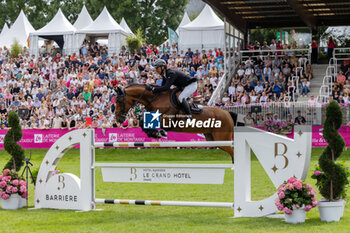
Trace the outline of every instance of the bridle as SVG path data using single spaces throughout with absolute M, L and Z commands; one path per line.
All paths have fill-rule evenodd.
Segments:
M 126 106 L 126 94 L 124 90 L 125 89 L 118 89 L 117 93 L 116 102 L 117 104 L 121 98 L 123 98 L 122 107 L 120 114 L 120 116 L 124 119 L 125 119 L 127 114 L 125 110 Z
M 126 119 L 127 112 L 126 111 L 126 96 L 127 94 L 124 89 L 122 89 L 118 88 L 116 100 L 116 103 L 118 103 L 122 97 L 123 99 L 122 104 L 122 108 L 120 112 L 120 116 L 124 119 Z M 140 100 L 144 97 L 146 90 L 147 92 L 146 87 L 140 96 L 136 101 L 133 101 L 131 108 L 140 103 Z M 145 107 L 145 108 L 149 106 L 155 99 L 158 95 L 155 95 L 152 99 Z

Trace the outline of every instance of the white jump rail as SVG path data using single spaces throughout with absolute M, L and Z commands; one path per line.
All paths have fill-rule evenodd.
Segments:
M 104 143 L 95 143 L 94 146 L 95 148 L 102 147 L 216 147 L 227 146 L 232 147 L 233 145 L 233 141 L 187 141 L 183 142 L 124 142 Z

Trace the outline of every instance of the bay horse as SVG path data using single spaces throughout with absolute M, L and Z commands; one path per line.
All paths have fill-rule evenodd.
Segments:
M 131 84 L 122 89 L 118 87 L 116 90 L 117 94 L 115 112 L 117 121 L 121 123 L 125 122 L 127 113 L 128 113 L 129 109 L 139 103 L 143 104 L 148 112 L 149 111 L 154 112 L 158 110 L 161 114 L 161 123 L 165 116 L 170 116 L 185 115 L 185 113 L 174 106 L 174 102 L 171 101 L 171 94 L 173 90 L 163 92 L 156 94 L 147 90 L 145 84 Z M 205 121 L 209 119 L 214 119 L 221 122 L 221 128 L 209 127 L 206 128 L 202 127 L 197 127 L 198 125 L 194 127 L 181 128 L 177 126 L 166 129 L 167 131 L 189 133 L 197 134 L 201 133 L 205 135 L 206 141 L 233 141 L 234 120 L 237 116 L 235 114 L 216 107 L 204 106 L 199 114 L 191 114 L 196 121 Z M 229 154 L 234 162 L 234 156 L 233 147 L 224 146 L 219 148 Z

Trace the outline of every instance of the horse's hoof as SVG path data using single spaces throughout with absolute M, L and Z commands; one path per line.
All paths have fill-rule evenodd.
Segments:
M 161 135 L 161 137 L 166 138 L 167 138 L 167 132 L 166 131 L 162 129 L 162 130 L 159 131 L 159 132 Z

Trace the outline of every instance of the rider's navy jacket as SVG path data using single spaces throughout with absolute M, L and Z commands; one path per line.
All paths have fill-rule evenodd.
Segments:
M 180 71 L 175 70 L 170 68 L 166 70 L 166 73 L 165 78 L 163 75 L 163 81 L 162 86 L 154 88 L 154 92 L 161 92 L 169 90 L 172 85 L 176 86 L 177 87 L 184 87 L 188 85 L 193 82 L 198 81 L 194 78 L 192 78 L 184 73 Z

